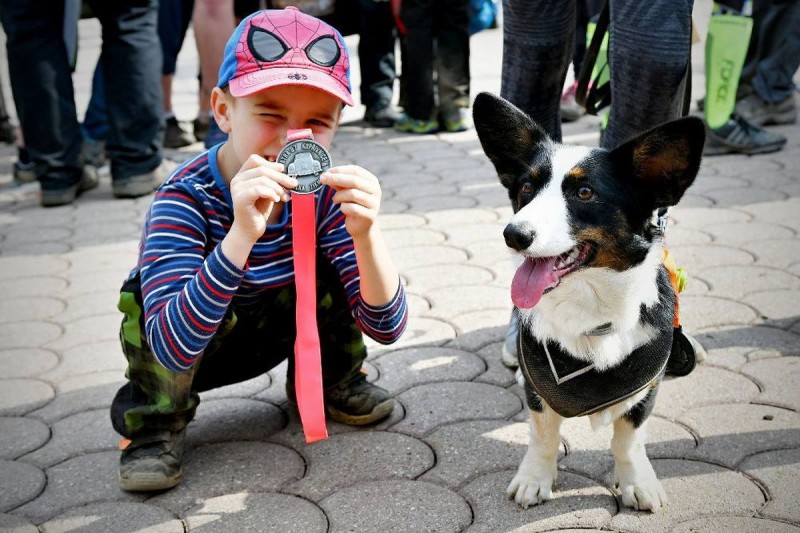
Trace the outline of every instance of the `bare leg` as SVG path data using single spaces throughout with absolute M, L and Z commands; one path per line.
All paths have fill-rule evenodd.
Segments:
M 517 473 L 507 488 L 507 495 L 524 508 L 552 499 L 552 489 L 557 477 L 557 458 L 560 439 L 559 432 L 562 418 L 545 404 L 541 403 L 542 411 L 530 410 L 531 418 L 531 436 L 528 449 L 518 469 Z
M 210 110 L 209 100 L 211 91 L 218 81 L 218 74 L 226 42 L 233 32 L 235 27 L 233 0 L 196 0 L 192 18 L 192 22 L 200 64 L 201 81 L 200 98 L 200 112 Z
M 621 417 L 614 421 L 614 433 L 611 444 L 612 451 L 615 459 L 615 482 L 619 488 L 624 505 L 639 510 L 649 510 L 656 513 L 667 500 L 666 495 L 645 452 L 645 431 L 646 421 L 636 428 L 627 417 Z

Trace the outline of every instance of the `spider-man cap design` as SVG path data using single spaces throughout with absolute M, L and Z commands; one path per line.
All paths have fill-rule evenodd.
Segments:
M 354 105 L 350 87 L 348 53 L 342 37 L 333 27 L 316 18 L 300 12 L 294 5 L 281 10 L 261 10 L 245 18 L 237 27 L 225 47 L 223 60 L 220 68 L 218 87 L 229 86 L 231 94 L 236 97 L 246 96 L 275 86 L 296 85 L 311 86 L 327 92 L 349 105 Z

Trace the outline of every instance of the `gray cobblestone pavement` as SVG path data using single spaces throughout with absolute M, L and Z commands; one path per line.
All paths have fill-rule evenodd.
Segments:
M 691 277 L 682 302 L 684 322 L 709 350 L 709 359 L 690 376 L 665 382 L 649 430 L 648 451 L 671 502 L 656 515 L 626 510 L 610 485 L 609 428 L 591 432 L 587 419 L 568 420 L 564 425 L 555 500 L 523 511 L 503 494 L 523 454 L 528 435 L 526 410 L 512 372 L 499 363 L 500 348 L 511 305 L 509 291 L 512 268 L 500 233 L 511 209 L 473 132 L 418 137 L 363 127 L 358 108 L 348 111 L 332 153 L 336 163 L 359 163 L 381 177 L 385 193 L 381 222 L 408 289 L 412 313 L 407 334 L 395 346 L 370 346 L 369 376 L 394 393 L 399 405 L 391 417 L 374 428 L 357 429 L 330 422 L 330 439 L 306 446 L 296 416 L 285 401 L 283 366 L 260 378 L 205 394 L 190 430 L 184 482 L 172 491 L 150 496 L 123 493 L 117 487 L 118 438 L 109 423 L 108 406 L 123 378 L 124 360 L 117 339 L 120 316 L 114 307 L 120 282 L 134 263 L 141 220 L 151 199 L 112 200 L 109 177 L 70 207 L 39 209 L 34 185 L 9 187 L 13 149 L 0 149 L 0 531 L 288 532 L 397 531 L 475 532 L 580 530 L 793 532 L 800 529 L 800 189 L 800 127 L 774 128 L 790 138 L 783 152 L 753 157 L 727 156 L 705 159 L 698 181 L 673 214 L 668 243 Z M 499 29 L 473 36 L 473 91 L 498 91 L 502 36 Z M 196 60 L 190 35 L 182 55 L 175 98 L 180 119 L 194 117 Z M 99 39 L 95 21 L 83 21 L 76 93 L 84 107 Z M 597 120 L 587 118 L 564 127 L 567 142 L 597 144 Z M 702 94 L 702 48 L 695 47 L 695 93 Z M 202 149 L 198 143 L 169 157 L 181 159 Z

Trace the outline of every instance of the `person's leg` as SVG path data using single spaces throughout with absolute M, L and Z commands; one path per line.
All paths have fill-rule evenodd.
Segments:
M 151 192 L 158 184 L 154 173 L 162 160 L 162 122 L 161 118 L 162 98 L 159 78 L 161 71 L 162 60 L 157 31 L 157 0 L 150 0 L 133 4 L 91 0 L 91 8 L 102 24 L 102 59 L 109 124 L 109 134 L 106 149 L 111 162 L 111 171 L 115 196 L 139 196 Z M 143 188 L 133 187 L 125 194 L 128 185 L 139 181 Z
M 649 2 L 641 2 L 637 0 L 610 0 L 610 23 L 609 64 L 611 72 L 612 112 L 603 139 L 603 147 L 614 148 L 629 138 L 656 125 L 681 116 L 684 96 L 684 81 L 690 59 L 691 16 L 693 0 L 660 0 Z
M 533 118 L 556 141 L 561 141 L 560 98 L 572 54 L 574 39 L 576 10 L 575 1 L 553 0 L 503 0 L 503 53 L 501 87 L 501 95 Z
M 366 108 L 364 120 L 376 127 L 392 127 L 397 117 L 397 113 L 392 106 L 393 86 L 396 78 L 395 65 L 395 26 L 389 2 L 370 0 L 360 0 L 361 11 L 360 16 L 360 37 L 358 47 L 358 52 L 361 75 L 361 102 Z
M 433 85 L 433 37 L 432 0 L 405 0 L 401 7 L 400 17 L 407 29 L 405 40 L 405 49 L 409 60 L 403 64 L 403 74 L 407 91 L 405 105 L 405 112 L 413 121 L 433 122 L 435 107 Z
M 174 113 L 172 102 L 172 92 L 173 80 L 176 69 L 177 58 L 182 46 L 191 16 L 191 12 L 186 13 L 187 0 L 159 0 L 158 33 L 162 51 L 163 59 L 161 82 L 163 105 L 163 116 L 165 121 L 164 140 L 164 148 L 178 148 L 190 145 L 194 142 L 193 137 L 181 126 Z M 189 0 L 190 8 L 193 3 Z
M 439 101 L 440 124 L 445 130 L 453 132 L 466 130 L 468 126 L 462 111 L 470 107 L 470 44 L 468 0 L 448 0 L 439 2 L 436 7 L 435 19 L 437 25 L 435 31 L 437 46 L 437 82 Z

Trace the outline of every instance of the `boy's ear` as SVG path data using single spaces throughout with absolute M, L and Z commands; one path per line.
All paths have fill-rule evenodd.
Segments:
M 508 188 L 516 177 L 529 171 L 531 163 L 542 144 L 551 141 L 544 130 L 522 111 L 506 100 L 487 92 L 482 92 L 476 96 L 473 106 L 473 121 L 484 152 L 495 166 L 501 183 Z
M 610 156 L 625 177 L 632 179 L 639 193 L 655 203 L 654 208 L 668 207 L 677 204 L 685 192 L 693 182 L 699 169 L 705 138 L 705 128 L 702 120 L 696 117 L 687 117 L 663 124 L 629 141 L 610 152 Z
M 233 97 L 218 87 L 214 87 L 212 91 L 210 99 L 211 109 L 214 115 L 214 118 L 223 133 L 229 134 L 231 129 L 229 115 Z

